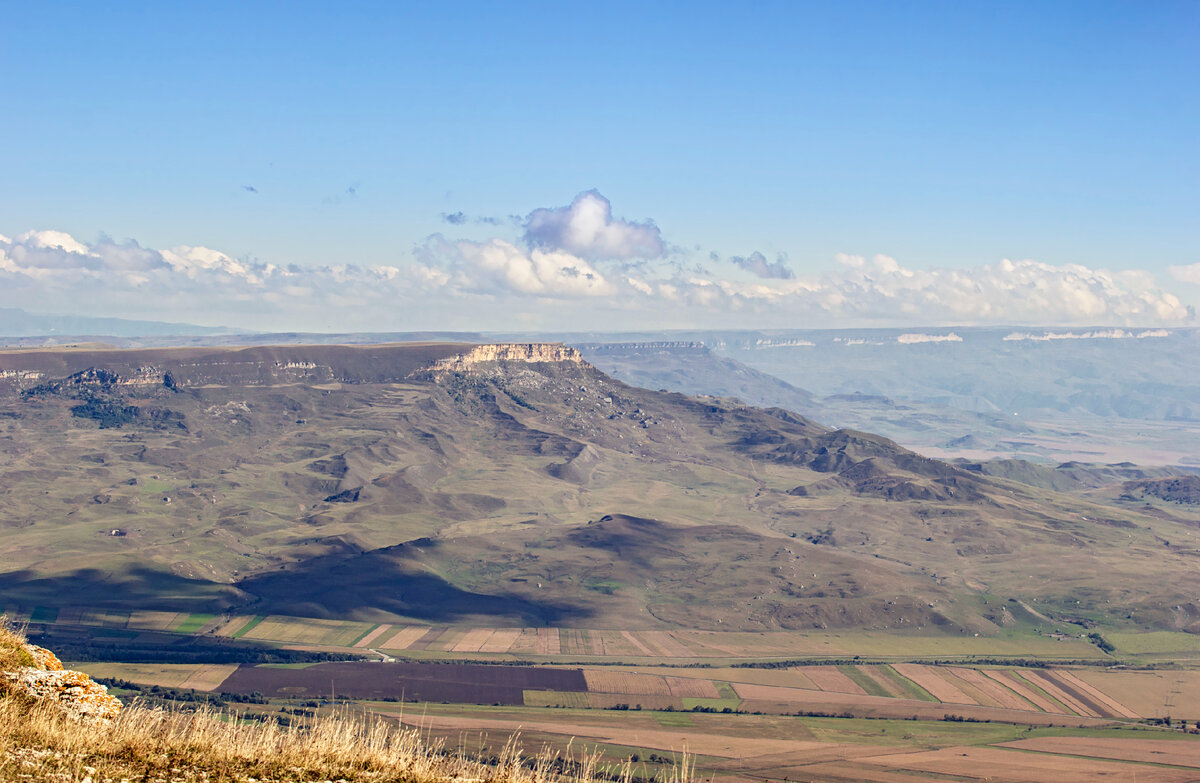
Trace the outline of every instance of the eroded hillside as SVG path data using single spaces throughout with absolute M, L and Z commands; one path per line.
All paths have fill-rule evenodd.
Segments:
M 1100 615 L 1143 626 L 1189 628 L 1197 621 L 1193 531 L 1176 520 L 1081 500 L 917 456 L 882 437 L 845 430 L 835 431 L 781 409 L 757 409 L 729 400 L 647 391 L 612 380 L 563 346 L 409 344 L 371 347 L 316 346 L 118 351 L 26 351 L 0 354 L 0 490 L 3 494 L 0 593 L 4 604 L 247 611 L 327 617 L 406 618 L 500 625 L 558 624 L 598 628 L 862 628 L 987 633 L 1038 619 L 1020 606 L 1063 617 Z

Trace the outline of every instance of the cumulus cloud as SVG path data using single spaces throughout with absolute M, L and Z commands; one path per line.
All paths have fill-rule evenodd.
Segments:
M 659 230 L 652 222 L 634 222 L 613 218 L 610 202 L 596 190 L 578 194 L 569 206 L 536 209 L 527 216 L 524 226 L 524 240 L 531 247 L 563 251 L 590 261 L 645 259 L 659 258 L 665 255 L 666 247 Z
M 451 242 L 437 234 L 428 240 L 417 254 L 428 263 L 421 274 L 424 279 L 431 280 L 441 270 L 446 284 L 470 293 L 566 298 L 591 297 L 616 294 L 616 289 L 601 272 L 586 260 L 561 251 L 524 248 L 499 239 L 482 242 L 463 241 Z
M 768 262 L 762 253 L 755 251 L 747 257 L 733 257 L 729 260 L 735 265 L 761 278 L 768 279 L 790 279 L 794 277 L 794 273 L 788 265 L 786 256 L 781 254 L 775 262 Z

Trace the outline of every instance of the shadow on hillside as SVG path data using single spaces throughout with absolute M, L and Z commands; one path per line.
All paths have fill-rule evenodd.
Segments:
M 255 612 L 326 618 L 348 618 L 370 616 L 385 612 L 433 622 L 453 622 L 469 618 L 491 618 L 529 625 L 547 625 L 587 616 L 591 613 L 584 608 L 548 601 L 533 600 L 505 592 L 490 594 L 464 590 L 429 572 L 415 567 L 405 559 L 401 547 L 392 547 L 349 557 L 337 556 L 320 557 L 291 566 L 287 570 L 254 575 L 238 583 L 239 589 L 260 599 L 251 607 Z
M 234 586 L 183 577 L 144 567 L 136 567 L 120 573 L 95 569 L 86 569 L 63 575 L 41 576 L 30 569 L 0 574 L 0 604 L 19 604 L 23 606 L 64 607 L 73 606 L 107 609 L 152 609 L 170 611 L 211 611 L 245 600 Z
M 386 612 L 434 622 L 451 623 L 468 617 L 485 618 L 531 625 L 546 625 L 589 615 L 586 609 L 545 601 L 532 600 L 506 593 L 489 594 L 466 591 L 406 562 L 398 547 L 352 556 L 324 556 L 290 566 L 285 570 L 251 576 L 234 585 L 197 580 L 141 567 L 120 574 L 92 569 L 56 576 L 41 576 L 29 569 L 0 575 L 0 604 L 60 608 L 73 606 L 101 609 L 207 612 L 228 610 L 337 619 L 348 619 Z

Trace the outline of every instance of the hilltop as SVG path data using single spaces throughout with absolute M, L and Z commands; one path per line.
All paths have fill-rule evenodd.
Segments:
M 1195 629 L 1200 619 L 1190 522 L 1111 498 L 1068 495 L 920 456 L 879 435 L 830 428 L 783 408 L 756 408 L 734 399 L 657 392 L 617 382 L 564 345 L 417 343 L 374 346 L 299 345 L 220 348 L 22 350 L 0 353 L 0 467 L 5 505 L 0 596 L 8 606 L 256 613 L 389 621 L 397 619 L 505 626 L 754 630 L 845 628 L 987 635 L 1050 618 L 1088 618 L 1143 628 Z

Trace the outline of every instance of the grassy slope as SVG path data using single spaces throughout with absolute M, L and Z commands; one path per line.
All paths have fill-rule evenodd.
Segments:
M 587 627 L 809 628 L 846 627 L 994 634 L 1011 622 L 1028 628 L 1041 621 L 1007 609 L 1005 598 L 1019 597 L 1033 607 L 1144 626 L 1182 627 L 1193 621 L 1185 606 L 1200 584 L 1177 524 L 1024 486 L 988 480 L 955 498 L 891 500 L 883 492 L 898 481 L 940 492 L 936 470 L 880 439 L 852 436 L 827 441 L 859 461 L 872 456 L 883 475 L 854 480 L 816 470 L 787 451 L 826 436 L 811 424 L 745 408 L 625 387 L 594 372 L 520 370 L 482 379 L 349 385 L 305 383 L 258 387 L 212 383 L 175 392 L 141 391 L 127 399 L 146 408 L 167 407 L 183 415 L 188 430 L 131 425 L 108 430 L 68 415 L 75 400 L 53 395 L 0 401 L 0 436 L 13 439 L 0 457 L 6 506 L 0 560 L 24 568 L 0 575 L 3 603 L 52 607 L 70 593 L 118 608 L 197 610 L 236 606 L 258 616 L 269 613 L 385 619 L 396 617 L 490 625 L 546 623 Z M 664 522 L 642 530 L 588 526 L 610 513 Z M 345 490 L 360 491 L 356 503 L 323 500 Z M 787 493 L 795 486 L 819 487 L 805 498 Z

